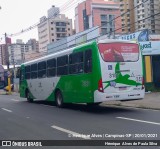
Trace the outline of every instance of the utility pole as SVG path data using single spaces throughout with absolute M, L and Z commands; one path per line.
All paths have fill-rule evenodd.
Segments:
M 8 46 L 7 39 L 7 35 L 5 32 L 5 48 L 6 52 L 4 53 L 7 53 L 7 61 L 6 59 L 8 72 L 7 75 L 8 73 L 8 93 L 10 96 L 11 92 L 11 77 L 9 65 L 9 55 Z

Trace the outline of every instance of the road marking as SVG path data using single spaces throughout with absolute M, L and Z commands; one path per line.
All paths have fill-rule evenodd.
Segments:
M 4 108 L 0 108 L 3 110 L 8 112 L 12 112 L 12 111 Z
M 11 99 L 12 101 L 16 101 L 16 102 L 20 100 L 15 99 Z
M 57 126 L 53 125 L 54 126 L 50 126 L 53 128 L 63 132 L 68 133 L 69 138 L 70 137 L 74 137 L 75 135 L 75 138 L 80 137 L 78 138 L 88 139 L 92 139 L 86 135 L 84 135 L 71 131 Z
M 122 119 L 133 121 L 141 122 L 151 124 L 160 125 L 160 123 L 153 122 L 149 121 L 145 121 L 141 120 L 128 118 L 122 117 L 117 117 L 115 118 Z

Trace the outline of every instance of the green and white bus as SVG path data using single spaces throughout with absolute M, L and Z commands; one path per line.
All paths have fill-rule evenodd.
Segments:
M 20 96 L 26 98 L 30 102 L 36 99 L 41 100 L 55 101 L 58 107 L 62 107 L 66 103 L 78 103 L 97 104 L 108 101 L 113 100 L 120 100 L 120 101 L 141 99 L 144 98 L 144 94 L 143 67 L 142 57 L 141 52 L 137 43 L 129 41 L 119 40 L 110 40 L 106 40 L 94 41 L 83 44 L 73 48 L 68 49 L 58 52 L 52 54 L 29 62 L 24 63 L 21 65 L 20 86 Z

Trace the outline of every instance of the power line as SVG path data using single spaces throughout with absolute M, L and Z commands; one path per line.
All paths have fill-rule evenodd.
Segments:
M 31 26 L 25 29 L 22 29 L 22 31 L 13 34 L 10 34 L 11 37 L 20 35 L 21 34 L 31 30 L 35 28 L 38 26 L 38 24 L 41 24 L 38 22 Z M 62 12 L 65 12 L 68 9 L 68 7 L 72 7 L 74 5 L 72 4 L 73 0 L 72 1 L 70 4 L 66 7 L 66 4 L 69 3 L 71 0 L 68 1 L 68 2 L 66 2 L 62 8 L 60 8 Z M 56 18 L 57 16 L 54 17 L 51 17 L 46 19 L 47 20 L 53 19 Z M 76 3 L 78 3 L 80 0 L 76 0 Z M 58 9 L 55 13 L 58 13 L 59 11 Z M 62 8 L 64 8 L 62 9 Z M 74 4 L 75 4 L 75 3 Z
M 124 26 L 115 30 L 108 32 L 106 33 L 109 34 L 116 31 L 126 27 L 132 26 L 137 23 L 139 22 L 137 21 L 129 25 Z M 140 21 L 145 20 L 154 16 L 159 15 L 160 15 L 160 13 L 156 13 L 158 14 L 155 14 L 140 20 Z M 54 47 L 55 48 L 61 47 L 61 46 L 65 44 L 61 44 L 61 45 Z M 64 43 L 66 44 L 71 42 L 75 40 L 75 39 L 68 42 Z M 96 38 L 101 37 L 101 35 L 99 36 Z M 59 51 L 62 50 L 61 48 Z M 80 38 L 79 36 L 78 38 Z M 82 41 L 81 43 L 83 43 Z M 88 33 L 87 32 L 87 34 L 88 34 Z M 82 37 L 82 36 L 81 35 L 81 37 Z
M 113 21 L 113 20 L 115 20 L 121 16 L 122 16 L 130 11 L 132 11 L 133 9 L 137 8 L 139 5 L 141 5 L 149 0 L 147 0 L 146 1 L 127 11 L 128 11 L 113 19 L 105 24 L 106 24 Z M 128 27 L 128 25 L 127 26 L 124 26 L 113 31 L 108 32 L 111 33 L 126 27 Z M 99 27 L 85 34 L 87 34 L 103 26 L 99 26 Z M 150 17 L 147 17 L 147 18 L 143 19 L 142 20 L 148 19 L 148 18 L 152 17 L 153 15 L 151 15 Z M 133 24 L 130 24 L 131 27 L 132 25 L 138 22 L 138 21 L 141 21 L 141 20 L 138 20 L 137 22 L 134 23 Z M 69 43 L 73 41 L 76 39 L 70 41 L 64 44 L 66 44 Z M 63 43 L 62 45 L 59 46 L 53 47 L 56 48 L 61 46 L 64 45 Z M 77 39 L 85 35 L 81 35 L 81 36 L 77 37 Z M 156 14 L 154 15 L 155 16 Z M 104 25 L 103 25 L 104 26 Z
M 107 34 L 109 34 L 116 31 L 117 30 L 130 26 L 132 26 L 138 22 L 138 21 L 135 22 L 129 25 L 124 26 L 113 31 L 108 32 Z M 160 15 L 160 13 L 156 13 L 158 14 L 150 15 L 150 16 L 140 20 L 140 21 L 145 20 L 154 16 Z M 37 56 L 33 58 L 39 58 L 44 57 L 44 55 L 42 56 Z M 57 48 L 63 45 L 62 43 L 62 45 L 54 47 L 55 48 Z M 70 42 L 66 42 L 65 44 L 72 42 L 73 41 L 68 41 Z M 58 50 L 60 51 L 64 49 L 64 48 L 60 49 Z M 96 38 L 102 37 L 101 36 L 101 35 L 97 37 Z M 85 42 L 82 42 L 78 44 L 84 43 Z M 144 30 L 144 29 L 143 28 L 143 30 Z M 74 38 L 74 40 L 75 40 L 75 39 Z

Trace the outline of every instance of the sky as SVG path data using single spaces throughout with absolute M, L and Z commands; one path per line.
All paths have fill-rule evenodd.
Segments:
M 20 32 L 25 29 L 29 28 L 31 26 L 39 22 L 39 19 L 43 16 L 47 16 L 47 10 L 51 8 L 52 5 L 55 5 L 56 7 L 60 7 L 60 13 L 65 14 L 70 19 L 74 19 L 75 13 L 74 14 L 75 8 L 79 2 L 84 1 L 82 0 L 0 0 L 0 8 L 1 6 L 0 13 L 0 44 L 4 43 L 4 34 L 7 33 L 9 37 L 9 35 L 14 34 Z M 23 42 L 27 42 L 28 40 L 32 38 L 36 38 L 38 41 L 38 32 L 37 28 L 34 29 L 20 35 L 12 37 L 12 43 L 16 43 L 16 39 L 23 39 Z

